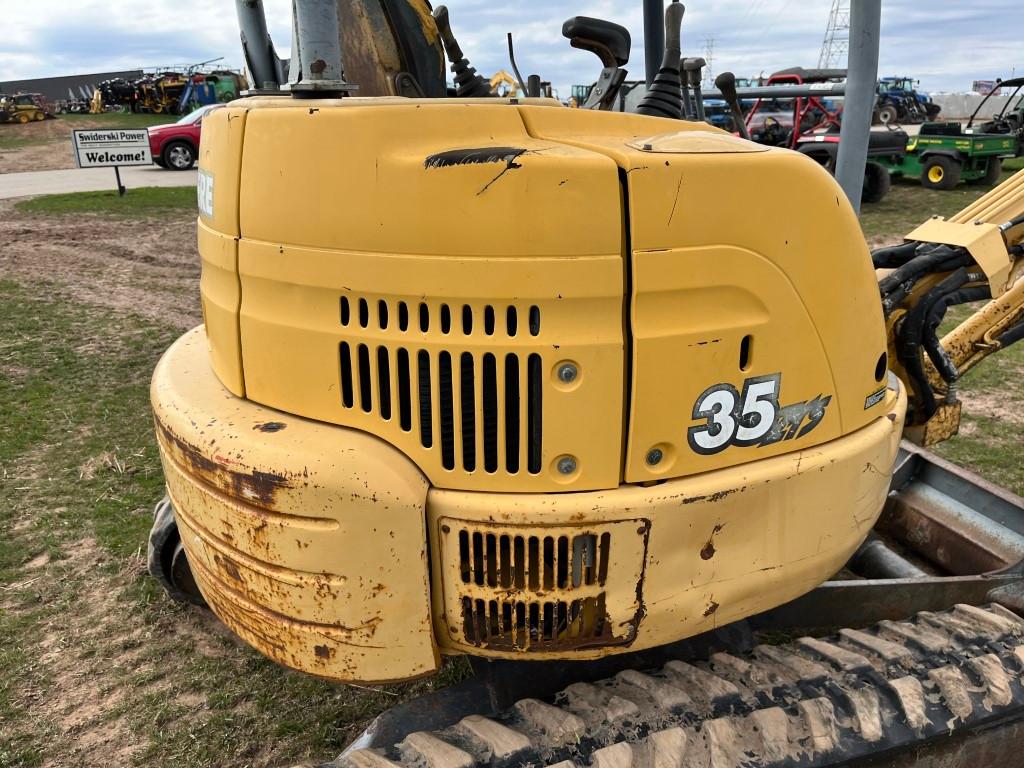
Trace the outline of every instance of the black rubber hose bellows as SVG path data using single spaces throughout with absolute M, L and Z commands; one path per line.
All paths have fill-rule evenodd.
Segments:
M 661 66 L 653 81 L 636 110 L 639 114 L 677 119 L 682 119 L 682 84 L 679 67 L 681 50 L 681 26 L 685 10 L 684 4 L 674 1 L 666 10 L 666 49 Z

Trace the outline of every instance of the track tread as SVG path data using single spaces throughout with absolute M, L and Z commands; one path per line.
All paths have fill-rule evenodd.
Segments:
M 883 621 L 878 624 L 880 636 L 897 642 L 909 642 L 928 653 L 944 653 L 957 647 L 954 641 L 948 634 L 931 627 L 904 621 Z
M 472 755 L 449 743 L 445 740 L 427 732 L 415 732 L 408 735 L 404 741 L 399 745 L 399 751 L 405 756 L 411 757 L 414 762 L 422 760 L 428 768 L 471 768 L 475 762 Z
M 758 645 L 753 649 L 754 656 L 789 671 L 795 677 L 795 681 L 807 684 L 820 683 L 829 677 L 831 673 L 827 666 L 793 653 L 788 653 L 777 646 Z
M 467 738 L 480 746 L 496 759 L 505 760 L 517 753 L 530 748 L 531 742 L 528 736 L 516 730 L 479 715 L 471 715 L 460 721 L 458 727 Z
M 623 670 L 616 675 L 617 679 L 626 684 L 644 691 L 655 703 L 659 708 L 670 710 L 691 704 L 692 700 L 684 690 L 661 678 L 634 670 Z
M 527 698 L 494 718 L 472 716 L 447 729 L 432 733 L 414 732 L 399 744 L 384 750 L 354 750 L 336 761 L 339 768 L 692 768 L 837 766 L 881 750 L 909 748 L 920 742 L 967 728 L 974 728 L 1024 709 L 1024 621 L 1003 608 L 959 606 L 941 613 L 922 612 L 912 619 L 859 630 L 843 630 L 828 638 L 802 638 L 783 646 L 758 645 L 748 654 L 713 653 L 707 662 L 669 661 L 660 671 L 625 671 L 597 683 L 573 683 L 555 698 L 555 705 Z
M 865 671 L 871 669 L 872 665 L 866 657 L 854 651 L 849 650 L 837 644 L 810 637 L 804 637 L 797 640 L 798 646 L 818 656 L 842 671 L 851 672 Z
M 913 653 L 907 648 L 899 644 L 860 630 L 842 629 L 839 633 L 844 646 L 870 652 L 886 663 L 899 663 L 913 660 Z
M 713 704 L 726 701 L 740 696 L 740 689 L 732 683 L 720 677 L 702 669 L 682 661 L 670 661 L 664 666 L 664 671 L 672 677 L 686 690 L 695 692 L 710 699 Z

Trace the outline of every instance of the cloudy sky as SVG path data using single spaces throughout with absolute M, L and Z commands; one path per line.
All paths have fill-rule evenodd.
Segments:
M 227 64 L 241 63 L 233 0 L 75 0 L 0 0 L 4 31 L 0 39 L 0 80 L 190 63 L 224 56 Z M 1019 36 L 1024 13 L 1021 0 L 883 0 L 883 29 L 880 74 L 909 74 L 920 78 L 924 90 L 965 91 L 974 79 L 990 79 L 1024 70 Z M 535 72 L 552 81 L 567 98 L 570 84 L 592 82 L 600 66 L 593 55 L 572 49 L 560 34 L 562 20 L 576 14 L 603 17 L 627 26 L 634 37 L 630 74 L 642 78 L 643 66 L 641 0 L 554 0 L 534 1 L 448 0 L 453 24 L 467 55 L 482 73 L 508 68 L 504 33 L 512 30 L 517 43 L 517 60 L 524 75 Z M 754 76 L 787 67 L 817 65 L 831 0 L 686 0 L 687 11 L 683 27 L 684 55 L 704 55 L 708 38 L 714 40 L 713 70 L 731 69 L 739 76 Z M 282 55 L 288 54 L 290 0 L 265 0 L 271 31 Z

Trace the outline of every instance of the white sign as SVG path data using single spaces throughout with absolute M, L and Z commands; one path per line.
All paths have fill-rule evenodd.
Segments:
M 78 168 L 147 165 L 152 163 L 148 132 L 144 129 L 78 129 L 71 132 Z

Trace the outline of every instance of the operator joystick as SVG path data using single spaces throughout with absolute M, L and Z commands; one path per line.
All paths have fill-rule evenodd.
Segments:
M 750 140 L 750 137 L 738 98 L 735 83 L 735 77 L 733 73 L 729 72 L 722 72 L 715 80 L 715 84 L 725 100 L 729 105 L 732 113 L 733 119 L 741 136 L 745 139 Z
M 456 89 L 456 96 L 462 98 L 468 98 L 491 97 L 490 86 L 465 57 L 452 31 L 449 18 L 448 9 L 443 5 L 439 5 L 432 14 L 453 72 Z
M 692 88 L 694 112 L 694 118 L 698 121 L 704 122 L 706 117 L 701 86 L 703 75 L 703 68 L 706 64 L 705 58 L 700 57 L 684 58 L 681 64 L 682 74 L 685 78 L 684 89 L 684 94 Z
M 572 47 L 593 52 L 601 59 L 603 69 L 584 103 L 579 106 L 585 109 L 611 110 L 615 108 L 619 92 L 628 72 L 623 68 L 628 62 L 631 44 L 630 34 L 623 26 L 605 20 L 582 16 L 577 16 L 569 19 L 563 24 L 562 35 L 569 39 Z
M 665 11 L 666 33 L 666 46 L 661 66 L 653 81 L 636 110 L 640 114 L 678 119 L 682 118 L 682 83 L 679 66 L 681 51 L 681 26 L 685 10 L 684 4 L 674 0 Z

